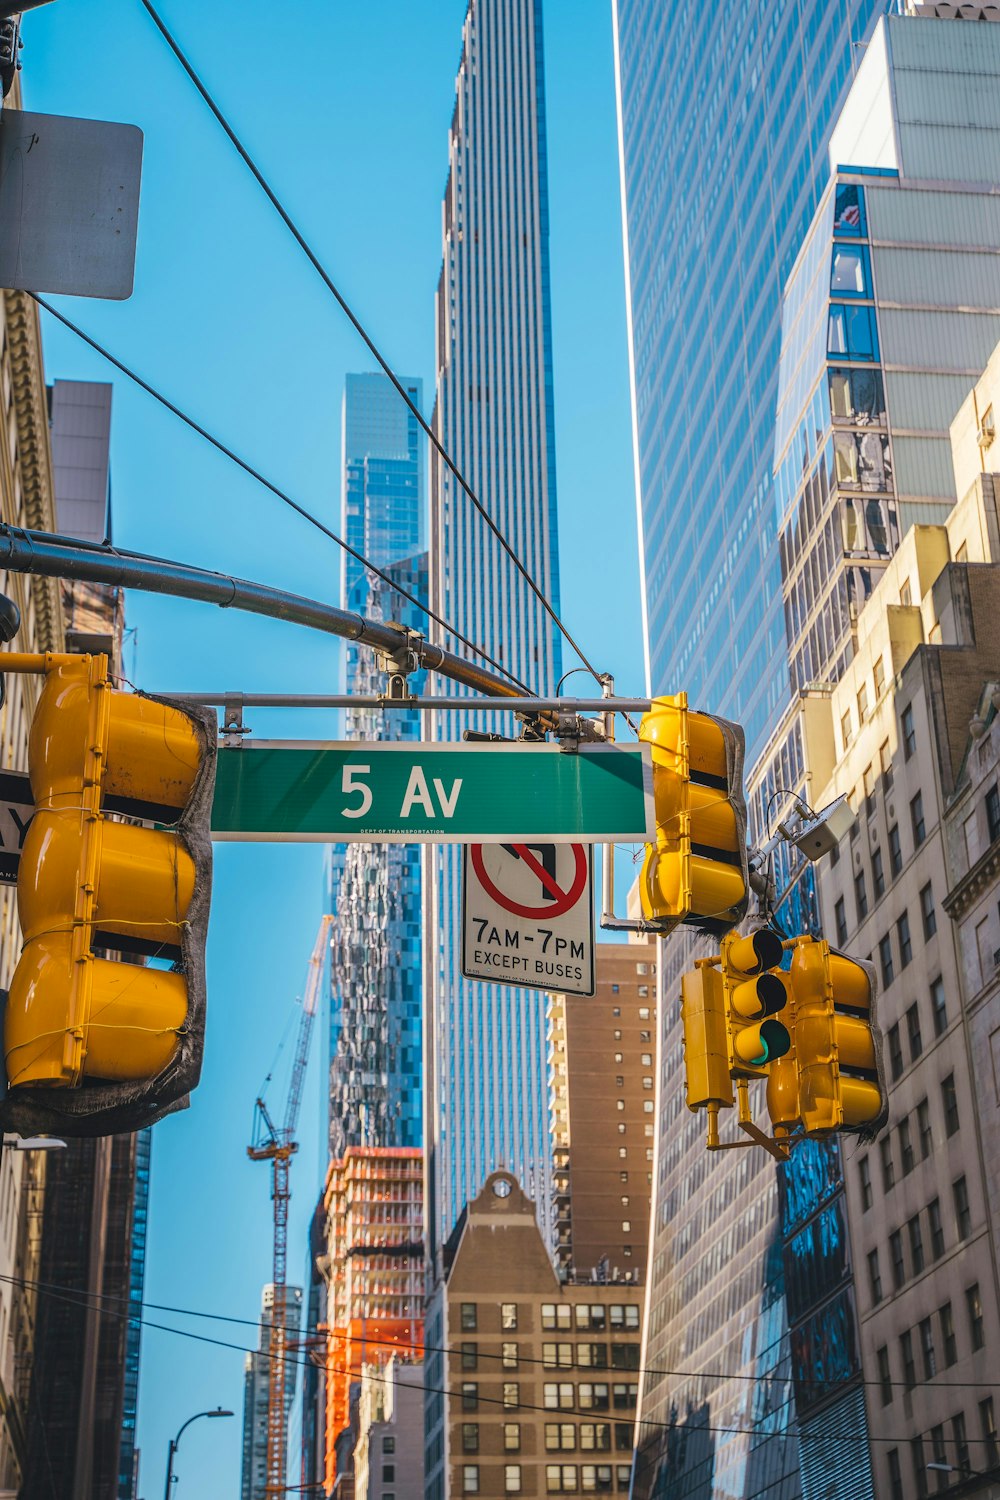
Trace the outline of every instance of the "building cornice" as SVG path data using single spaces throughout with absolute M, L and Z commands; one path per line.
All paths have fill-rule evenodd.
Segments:
M 55 506 L 47 406 L 42 361 L 40 329 L 37 307 L 26 293 L 4 289 L 4 307 L 18 445 L 17 470 L 20 481 L 21 513 L 17 522 L 31 529 L 55 531 Z M 59 583 L 54 579 L 35 577 L 30 582 L 35 611 L 35 639 L 25 648 L 41 651 L 62 651 L 64 631 Z
M 953 920 L 960 919 L 979 898 L 994 888 L 1000 881 L 1000 839 L 996 839 L 968 872 L 944 898 L 942 904 L 945 910 Z

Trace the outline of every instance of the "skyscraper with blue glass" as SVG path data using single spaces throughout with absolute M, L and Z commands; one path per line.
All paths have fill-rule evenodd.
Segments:
M 350 1146 L 411 1147 L 420 1145 L 422 1124 L 421 1063 L 420 854 L 418 847 L 401 845 L 335 845 L 329 860 L 329 909 L 336 914 L 331 950 L 330 1150 L 336 1160 Z M 342 534 L 349 544 L 415 597 L 427 597 L 426 556 L 420 552 L 424 495 L 424 444 L 416 420 L 387 377 L 380 374 L 347 375 L 342 414 Z M 426 621 L 411 604 L 349 554 L 345 556 L 341 598 L 343 607 L 378 620 L 394 620 L 423 630 Z M 419 717 L 413 712 L 378 713 L 362 709 L 347 712 L 347 738 L 382 741 L 419 738 Z M 372 653 L 349 643 L 346 651 L 347 692 L 363 695 L 380 692 L 385 685 Z M 422 400 L 422 382 L 404 377 L 402 384 L 418 409 Z M 423 673 L 410 678 L 411 691 L 419 692 Z
M 443 262 L 437 297 L 435 430 L 535 582 L 557 610 L 559 605 L 554 456 L 544 84 L 540 0 L 470 0 L 463 30 L 443 213 Z M 547 1102 L 545 998 L 540 991 L 467 982 L 459 974 L 460 849 L 439 845 L 430 854 L 425 963 L 426 1219 L 433 1254 L 494 1167 L 511 1169 L 537 1204 L 549 1204 L 551 1176 Z M 540 605 L 450 473 L 436 460 L 432 465 L 430 576 L 434 610 L 535 691 L 552 692 L 560 673 L 559 639 Z M 468 724 L 512 733 L 509 720 L 439 712 L 431 725 L 435 739 L 457 739 Z
M 830 176 L 827 143 L 857 61 L 886 0 L 842 0 L 836 4 L 763 0 L 739 7 L 664 6 L 655 0 L 613 0 L 636 478 L 641 538 L 648 681 L 653 692 L 686 689 L 696 704 L 744 723 L 751 766 L 761 753 L 791 696 L 772 467 L 780 349 L 782 291 Z M 870 1497 L 872 1490 L 836 1151 L 809 1149 L 783 1169 L 755 1150 L 707 1156 L 700 1126 L 684 1107 L 680 1026 L 674 1003 L 676 971 L 689 961 L 677 940 L 664 953 L 654 1222 L 636 1496 L 768 1496 L 773 1500 L 812 1500 L 828 1493 L 831 1463 L 837 1461 L 837 1496 Z

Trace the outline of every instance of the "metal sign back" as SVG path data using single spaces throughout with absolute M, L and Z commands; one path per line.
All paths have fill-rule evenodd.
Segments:
M 133 288 L 143 137 L 141 129 L 132 125 L 3 109 L 0 113 L 0 286 L 13 289 L 70 294 L 118 300 L 129 298 Z
M 34 811 L 34 803 L 28 774 L 0 773 L 0 884 L 16 884 L 19 861 L 26 831 Z
M 509 843 L 467 846 L 463 853 L 462 918 L 462 973 L 467 978 L 587 996 L 595 994 L 594 907 L 591 846 L 580 844 L 518 841 Z

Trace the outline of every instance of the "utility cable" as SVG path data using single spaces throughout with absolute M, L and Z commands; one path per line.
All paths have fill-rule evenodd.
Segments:
M 396 375 L 253 159 L 150 0 L 140 0 L 143 6 L 192 83 L 289 232 L 426 435 L 429 441 L 552 621 L 598 684 L 602 684 L 602 679 L 523 564 Z
M 42 1294 L 62 1303 L 186 1338 L 200 1343 L 266 1359 L 273 1358 L 269 1350 L 252 1348 L 140 1317 L 125 1310 L 103 1309 L 85 1295 L 74 1291 L 63 1293 L 23 1278 L 0 1275 L 0 1281 L 25 1288 L 32 1286 Z M 554 1408 L 519 1400 L 516 1406 L 508 1406 L 502 1397 L 476 1396 L 480 1405 L 499 1406 L 513 1415 L 518 1411 L 542 1412 L 554 1423 L 572 1417 L 589 1421 L 636 1423 L 636 1416 L 629 1414 L 615 1415 L 615 1409 L 577 1408 Z M 803 1432 L 797 1429 L 766 1433 L 762 1436 L 805 1441 L 906 1443 L 909 1438 L 884 1436 Z M 661 1422 L 638 1417 L 640 1427 L 682 1432 L 686 1430 L 754 1437 L 774 1413 L 770 1413 L 745 1427 L 700 1426 L 684 1429 L 675 1422 Z M 358 1372 L 319 1361 L 290 1358 L 287 1350 L 280 1355 L 286 1363 L 305 1368 L 321 1368 L 328 1372 L 358 1380 Z M 425 1392 L 462 1400 L 462 1389 L 421 1384 Z M 965 1444 L 989 1444 L 991 1438 L 969 1438 Z M 387 1385 L 388 1377 L 371 1372 L 369 1378 Z M 595 1462 L 616 1461 L 595 1458 Z
M 477 656 L 508 679 L 527 696 L 531 696 L 531 689 L 500 663 L 450 625 L 427 605 L 363 555 L 298 502 L 178 406 L 46 300 L 35 293 L 28 293 L 38 305 L 203 439 L 317 529 L 378 578 Z
M 594 1378 L 634 1377 L 640 1375 L 714 1381 L 737 1380 L 832 1387 L 841 1384 L 869 1386 L 880 1389 L 889 1384 L 908 1390 L 915 1387 L 904 1381 L 863 1380 L 856 1377 L 801 1379 L 790 1374 L 701 1371 L 640 1366 L 626 1370 L 591 1366 L 554 1366 L 547 1364 L 543 1358 L 518 1353 L 518 1367 L 534 1363 L 553 1373 L 557 1383 L 560 1373 L 572 1370 L 576 1379 L 583 1375 Z M 239 1316 L 231 1316 L 143 1300 L 141 1306 L 152 1311 L 232 1325 L 259 1328 L 259 1321 Z M 376 1338 L 366 1334 L 365 1345 L 400 1350 L 415 1349 L 429 1353 L 462 1356 L 462 1345 L 433 1346 L 421 1340 L 409 1343 L 405 1340 Z M 69 1286 L 0 1275 L 0 1281 L 7 1280 L 22 1287 L 46 1293 L 76 1295 L 76 1289 Z M 1000 1381 L 949 1381 L 934 1379 L 933 1389 L 983 1389 L 1000 1388 Z M 130 1302 L 127 1296 L 94 1292 L 88 1295 L 99 1303 Z M 276 1325 L 294 1340 L 303 1337 L 303 1328 L 293 1325 Z M 477 1359 L 502 1362 L 504 1354 L 477 1351 Z M 597 1330 L 606 1336 L 619 1330 Z M 606 1287 L 615 1283 L 594 1283 L 598 1287 Z M 620 1284 L 625 1291 L 630 1284 Z

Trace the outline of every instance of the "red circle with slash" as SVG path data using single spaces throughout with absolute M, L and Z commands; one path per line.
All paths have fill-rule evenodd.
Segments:
M 512 848 L 529 871 L 535 875 L 553 899 L 540 906 L 531 906 L 516 902 L 499 888 L 486 872 L 482 845 L 470 845 L 470 856 L 476 875 L 487 894 L 506 910 L 517 916 L 534 919 L 564 915 L 578 902 L 586 887 L 589 864 L 585 845 L 571 845 L 575 860 L 575 871 L 569 889 L 563 890 L 526 844 L 511 844 Z

